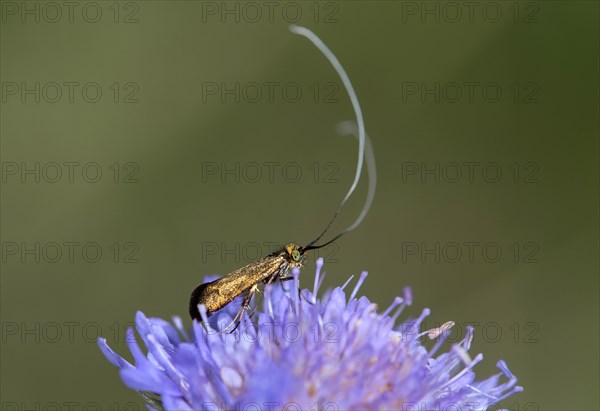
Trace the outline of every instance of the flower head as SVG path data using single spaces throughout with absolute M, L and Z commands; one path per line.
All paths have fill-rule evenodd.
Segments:
M 119 368 L 122 379 L 129 388 L 159 396 L 165 410 L 294 410 L 298 409 L 331 410 L 390 409 L 407 410 L 458 409 L 483 410 L 522 389 L 503 361 L 498 362 L 500 373 L 482 381 L 475 380 L 474 366 L 483 359 L 481 353 L 472 358 L 468 355 L 473 335 L 473 328 L 468 328 L 464 339 L 444 353 L 438 354 L 453 323 L 422 332 L 418 329 L 430 310 L 425 309 L 417 319 L 395 324 L 404 307 L 411 304 L 412 298 L 409 288 L 381 313 L 377 313 L 377 306 L 365 297 L 356 297 L 367 275 L 364 271 L 348 296 L 345 290 L 350 282 L 327 292 L 319 299 L 317 293 L 323 279 L 321 272 L 323 261 L 319 258 L 313 290 L 298 291 L 298 270 L 294 272 L 295 280 L 287 291 L 277 284 L 266 287 L 262 307 L 257 308 L 253 319 L 246 315 L 242 324 L 232 333 L 217 332 L 230 322 L 240 307 L 237 300 L 201 323 L 195 322 L 190 334 L 185 331 L 179 318 L 174 318 L 173 325 L 161 319 L 148 318 L 139 311 L 136 316 L 136 329 L 148 351 L 144 354 L 135 340 L 128 341 L 135 365 L 118 356 L 101 337 L 97 343 L 109 361 Z M 420 341 L 427 336 L 438 341 L 427 350 Z

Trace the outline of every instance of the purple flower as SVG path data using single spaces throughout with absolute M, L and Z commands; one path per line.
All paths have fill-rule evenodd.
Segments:
M 349 296 L 345 290 L 349 283 L 328 291 L 318 300 L 317 293 L 323 279 L 321 272 L 323 261 L 319 258 L 313 291 L 305 290 L 299 296 L 297 271 L 292 285 L 275 284 L 266 288 L 262 305 L 251 320 L 248 315 L 234 332 L 219 334 L 217 330 L 229 324 L 240 305 L 235 301 L 201 323 L 195 322 L 190 334 L 185 331 L 179 318 L 174 318 L 173 325 L 161 319 L 149 318 L 139 311 L 136 316 L 136 328 L 148 351 L 144 354 L 135 339 L 128 342 L 135 365 L 119 357 L 101 337 L 97 343 L 108 360 L 120 369 L 121 378 L 127 386 L 142 393 L 152 404 L 151 409 L 162 407 L 167 410 L 358 410 L 366 409 L 405 410 L 483 410 L 522 389 L 503 361 L 497 363 L 500 373 L 482 381 L 475 380 L 474 366 L 482 360 L 482 355 L 468 356 L 474 331 L 468 327 L 465 339 L 438 355 L 453 323 L 422 332 L 418 328 L 430 311 L 426 308 L 417 319 L 394 325 L 404 307 L 411 304 L 412 298 L 409 288 L 382 312 L 377 313 L 377 306 L 365 297 L 356 296 L 367 275 L 364 271 Z M 420 341 L 425 338 L 438 339 L 429 350 Z M 161 401 L 152 401 L 152 395 L 157 396 Z

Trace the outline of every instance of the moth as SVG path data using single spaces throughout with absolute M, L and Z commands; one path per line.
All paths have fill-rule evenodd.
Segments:
M 371 141 L 365 132 L 362 112 L 355 92 L 345 71 L 335 56 L 323 42 L 311 31 L 303 27 L 291 25 L 290 30 L 294 33 L 308 38 L 324 55 L 332 65 L 340 77 L 351 100 L 356 116 L 356 126 L 351 122 L 343 122 L 338 125 L 338 133 L 343 135 L 352 134 L 357 135 L 359 142 L 358 159 L 356 173 L 353 183 L 328 224 L 318 237 L 304 246 L 294 243 L 290 243 L 269 255 L 257 261 L 246 265 L 212 282 L 201 284 L 192 291 L 189 305 L 190 316 L 195 320 L 202 321 L 199 305 L 204 305 L 207 317 L 226 306 L 240 295 L 244 295 L 242 305 L 230 324 L 219 332 L 222 333 L 236 324 L 233 332 L 243 319 L 244 312 L 250 308 L 250 303 L 260 284 L 268 286 L 277 281 L 283 282 L 294 279 L 289 273 L 293 268 L 302 268 L 306 252 L 327 246 L 354 229 L 362 222 L 370 207 L 374 196 L 376 179 L 375 162 Z M 317 244 L 332 225 L 345 203 L 349 199 L 356 187 L 360 178 L 364 159 L 366 163 L 369 178 L 367 196 L 363 209 L 355 222 L 328 241 L 322 244 Z

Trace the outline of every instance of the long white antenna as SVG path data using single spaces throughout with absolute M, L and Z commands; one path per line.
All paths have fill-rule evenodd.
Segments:
M 365 133 L 365 159 L 367 168 L 368 182 L 368 189 L 366 201 L 357 220 L 350 226 L 340 233 L 337 237 L 353 230 L 358 227 L 368 212 L 372 204 L 375 195 L 377 176 L 375 158 L 371 140 L 368 134 Z M 353 135 L 359 139 L 356 123 L 352 121 L 339 122 L 336 128 L 337 133 L 341 135 Z
M 358 128 L 358 135 L 359 143 L 358 158 L 355 177 L 353 182 L 349 190 L 336 211 L 332 219 L 322 233 L 314 240 L 309 243 L 304 249 L 308 249 L 324 235 L 330 227 L 345 203 L 353 193 L 359 181 L 362 170 L 363 160 L 365 153 L 365 145 L 366 137 L 363 117 L 359 102 L 353 87 L 347 74 L 337 58 L 318 36 L 307 28 L 295 25 L 290 25 L 289 29 L 293 33 L 306 37 L 319 49 L 332 65 L 340 77 L 349 96 L 355 112 Z M 345 233 L 354 229 L 353 225 L 341 233 Z M 363 219 L 360 217 L 358 223 Z

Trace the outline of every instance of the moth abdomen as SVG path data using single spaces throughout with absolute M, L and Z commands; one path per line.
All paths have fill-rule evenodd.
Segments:
M 189 306 L 189 311 L 192 318 L 197 320 L 202 321 L 198 306 L 199 304 L 203 304 L 206 308 L 207 315 L 209 316 L 214 312 L 221 308 L 238 295 L 244 291 L 242 290 L 237 290 L 235 296 L 227 295 L 228 296 L 223 295 L 223 291 L 218 283 L 222 278 L 214 281 L 202 284 L 195 288 L 191 294 Z
M 191 295 L 189 305 L 189 312 L 191 317 L 196 320 L 200 322 L 201 318 L 200 313 L 198 308 L 198 304 L 203 303 L 206 299 L 208 292 L 207 288 L 210 283 L 206 283 L 200 285 L 194 289 Z

